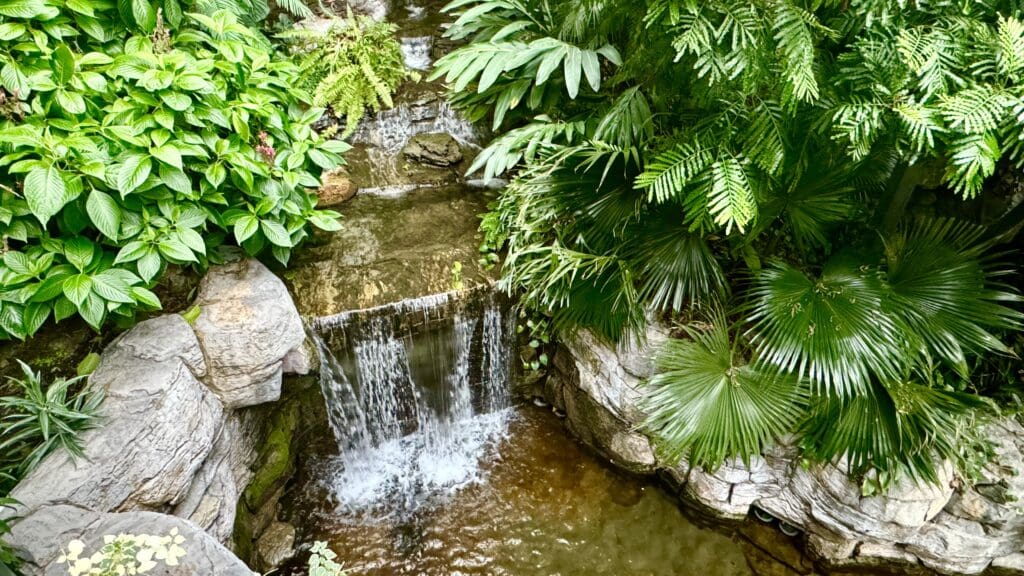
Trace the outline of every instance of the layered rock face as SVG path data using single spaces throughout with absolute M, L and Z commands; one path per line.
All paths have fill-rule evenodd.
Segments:
M 27 573 L 57 574 L 62 568 L 54 563 L 70 539 L 99 543 L 105 534 L 131 533 L 160 535 L 175 527 L 185 536 L 189 574 L 252 574 L 223 544 L 230 542 L 239 495 L 252 479 L 258 437 L 255 418 L 243 408 L 279 399 L 284 369 L 308 370 L 302 322 L 282 282 L 256 260 L 241 260 L 211 270 L 201 285 L 196 302 L 201 311 L 193 327 L 180 315 L 168 315 L 142 322 L 113 342 L 105 351 L 98 369 L 90 376 L 90 385 L 103 391 L 103 426 L 82 435 L 85 457 L 72 460 L 63 450 L 49 455 L 10 495 L 21 503 L 9 541 L 28 559 Z
M 568 427 L 581 439 L 617 465 L 637 473 L 658 473 L 687 504 L 721 519 L 745 519 L 755 508 L 804 533 L 810 555 L 828 570 L 866 570 L 870 573 L 1024 574 L 1024 487 L 1024 451 L 1024 428 L 1011 418 L 991 425 L 988 436 L 995 444 L 996 458 L 985 468 L 983 481 L 972 487 L 955 490 L 952 465 L 943 466 L 939 485 L 920 485 L 904 478 L 882 495 L 863 497 L 859 485 L 850 481 L 843 464 L 804 467 L 795 448 L 782 443 L 746 464 L 740 461 L 728 462 L 712 473 L 684 462 L 672 465 L 660 459 L 649 439 L 636 430 L 645 418 L 638 406 L 642 382 L 653 373 L 652 353 L 668 335 L 656 326 L 649 329 L 641 346 L 627 342 L 613 349 L 585 332 L 567 340 L 554 358 L 552 374 L 544 384 L 543 396 L 557 409 L 565 412 Z

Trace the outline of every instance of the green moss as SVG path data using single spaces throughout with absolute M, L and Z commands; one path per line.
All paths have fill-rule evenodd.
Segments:
M 252 512 L 258 510 L 273 492 L 290 477 L 294 462 L 294 455 L 291 446 L 299 415 L 298 403 L 290 402 L 274 413 L 269 433 L 259 460 L 260 464 L 252 481 L 243 493 L 244 502 Z
M 270 417 L 269 429 L 258 460 L 258 464 L 253 479 L 243 492 L 237 507 L 234 528 L 234 551 L 240 558 L 248 560 L 253 559 L 256 518 L 261 509 L 279 488 L 286 483 L 293 473 L 296 454 L 292 445 L 300 414 L 298 402 L 291 400 L 277 406 Z

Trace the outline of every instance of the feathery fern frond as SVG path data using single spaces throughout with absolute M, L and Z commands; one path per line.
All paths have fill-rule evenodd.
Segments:
M 645 171 L 636 178 L 635 185 L 637 189 L 647 191 L 649 201 L 664 203 L 674 198 L 681 199 L 685 189 L 711 165 L 714 159 L 714 152 L 698 143 L 684 143 L 660 154 L 647 164 Z
M 799 7 L 787 2 L 776 2 L 773 26 L 775 39 L 783 56 L 783 76 L 788 85 L 787 92 L 796 101 L 812 101 L 818 98 L 819 93 L 817 80 L 815 76 L 815 39 L 811 30 L 811 25 L 816 22 L 816 18 Z
M 715 223 L 726 228 L 728 234 L 734 226 L 741 232 L 756 217 L 757 205 L 751 179 L 747 175 L 742 159 L 727 154 L 712 164 L 710 168 L 710 189 L 708 193 L 708 210 Z

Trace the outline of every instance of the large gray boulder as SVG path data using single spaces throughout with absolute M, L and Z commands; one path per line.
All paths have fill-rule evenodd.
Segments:
M 251 413 L 229 413 L 216 438 L 212 449 L 200 468 L 196 473 L 185 496 L 174 508 L 173 514 L 191 521 L 224 544 L 232 540 L 237 506 L 240 495 L 254 476 L 252 465 L 257 456 L 256 443 L 258 436 L 256 423 Z
M 204 381 L 220 398 L 227 408 L 238 408 L 279 400 L 285 358 L 290 354 L 302 354 L 305 337 L 303 323 L 285 286 L 278 277 L 256 260 L 244 259 L 212 269 L 203 280 L 195 303 L 201 310 L 193 326 L 207 358 L 208 374 Z
M 66 576 L 68 567 L 58 562 L 71 540 L 81 540 L 89 553 L 97 551 L 103 546 L 104 536 L 121 534 L 165 536 L 176 530 L 185 540 L 179 545 L 186 551 L 176 567 L 168 567 L 161 563 L 153 570 L 146 573 L 158 576 L 255 576 L 253 572 L 227 549 L 195 524 L 177 517 L 149 512 L 104 513 L 87 510 L 74 506 L 61 504 L 40 508 L 17 523 L 6 540 L 25 553 L 26 565 L 22 568 L 28 575 Z
M 85 457 L 72 460 L 65 451 L 56 451 L 45 459 L 11 494 L 28 512 L 48 503 L 63 503 L 94 510 L 115 511 L 134 509 L 160 510 L 179 503 L 188 492 L 193 477 L 212 450 L 223 420 L 223 407 L 214 394 L 198 380 L 206 370 L 199 344 L 191 328 L 181 316 L 169 315 L 140 323 L 113 343 L 104 353 L 100 365 L 90 378 L 90 385 L 103 391 L 106 397 L 101 406 L 103 425 L 82 436 Z

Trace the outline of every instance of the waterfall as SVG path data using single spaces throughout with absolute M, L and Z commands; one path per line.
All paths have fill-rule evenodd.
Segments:
M 395 108 L 379 112 L 375 117 L 364 119 L 352 138 L 352 143 L 365 144 L 378 148 L 390 155 L 397 154 L 410 138 L 415 134 L 442 132 L 450 134 L 462 144 L 477 147 L 480 139 L 477 129 L 449 104 L 433 96 L 419 101 L 398 103 Z
M 321 356 L 321 383 L 329 420 L 341 456 L 332 461 L 331 490 L 339 505 L 347 510 L 380 512 L 387 515 L 409 513 L 428 500 L 476 480 L 479 461 L 504 433 L 507 425 L 512 368 L 512 318 L 504 299 L 490 289 L 434 295 L 376 308 L 316 319 L 310 327 Z
M 432 63 L 431 52 L 433 45 L 433 36 L 422 36 L 420 37 L 404 37 L 400 39 L 401 48 L 406 66 L 414 70 L 425 71 L 429 69 Z

